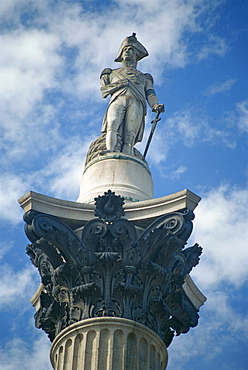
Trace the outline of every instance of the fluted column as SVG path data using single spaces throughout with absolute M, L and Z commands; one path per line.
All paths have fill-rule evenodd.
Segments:
M 68 327 L 59 333 L 53 342 L 50 355 L 52 365 L 55 370 L 122 370 L 126 369 L 131 370 L 165 370 L 168 359 L 167 350 L 161 338 L 151 330 L 145 326 L 131 320 L 113 317 L 101 317 L 80 321 Z

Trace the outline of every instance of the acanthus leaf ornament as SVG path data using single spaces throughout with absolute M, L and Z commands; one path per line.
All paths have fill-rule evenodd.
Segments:
M 150 328 L 159 335 L 168 347 L 174 335 L 185 333 L 198 322 L 197 310 L 183 290 L 183 286 L 186 276 L 199 261 L 201 249 L 196 243 L 193 247 L 184 248 L 192 229 L 193 214 L 189 209 L 160 216 L 138 236 L 134 224 L 124 218 L 123 199 L 109 190 L 101 197 L 96 198 L 96 218 L 85 224 L 79 234 L 57 218 L 46 214 L 30 213 L 25 216 L 26 223 L 25 229 L 31 243 L 27 248 L 27 252 L 33 264 L 38 268 L 44 288 L 40 296 L 40 307 L 35 315 L 36 325 L 47 333 L 51 341 L 63 329 L 75 322 L 93 317 L 106 316 L 124 317 L 138 322 Z

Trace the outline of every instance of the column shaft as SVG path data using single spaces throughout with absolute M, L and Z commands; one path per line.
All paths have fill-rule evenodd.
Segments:
M 84 320 L 76 323 L 65 329 L 55 338 L 51 348 L 51 362 L 54 370 L 155 370 L 164 370 L 167 364 L 168 359 L 167 350 L 161 339 L 152 331 L 148 328 L 136 322 L 121 318 L 102 317 Z

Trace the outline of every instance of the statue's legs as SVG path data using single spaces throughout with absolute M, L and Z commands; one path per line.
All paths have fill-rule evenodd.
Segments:
M 121 124 L 124 120 L 125 115 L 126 111 L 125 102 L 125 97 L 120 96 L 116 101 L 112 102 L 108 109 L 107 116 L 107 123 L 106 144 L 106 149 L 111 152 L 113 152 L 115 147 L 117 143 L 117 133 L 119 129 Z M 122 139 L 123 139 L 123 135 L 121 134 Z
M 142 124 L 144 111 L 142 102 L 139 100 L 133 97 L 128 97 L 127 100 L 127 108 L 125 117 L 124 132 L 123 139 L 124 143 L 122 151 L 130 155 L 134 155 L 134 153 L 133 148 L 135 144 L 135 140 Z
M 142 123 L 143 117 L 143 106 L 141 101 L 133 97 L 120 96 L 109 106 L 107 116 L 107 120 L 106 147 L 108 151 L 114 151 L 117 141 L 117 131 L 121 135 L 123 143 L 123 147 L 122 151 L 130 155 L 133 155 L 133 147 L 135 143 L 135 139 Z

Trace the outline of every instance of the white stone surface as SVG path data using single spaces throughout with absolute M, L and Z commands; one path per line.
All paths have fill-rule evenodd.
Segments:
M 124 197 L 126 202 L 135 201 L 140 201 L 150 199 L 154 197 L 153 188 L 154 188 L 152 178 L 148 167 L 144 161 L 135 157 L 120 153 L 108 153 L 103 156 L 99 155 L 98 159 L 89 163 L 86 167 L 83 174 L 80 186 L 80 194 L 77 202 L 81 202 L 94 203 L 94 198 L 107 192 L 110 189 L 118 195 Z
M 36 313 L 40 308 L 41 304 L 40 303 L 40 296 L 42 292 L 43 290 L 44 292 L 44 286 L 41 282 L 36 291 L 30 300 L 31 303 L 36 310 Z
M 199 309 L 204 303 L 207 299 L 206 298 L 197 287 L 190 276 L 191 275 L 186 275 L 185 282 L 183 285 L 183 288 L 185 292 L 195 307 L 199 310 Z
M 25 213 L 31 210 L 52 215 L 66 222 L 71 227 L 74 229 L 82 226 L 87 222 L 94 218 L 94 212 L 95 206 L 91 204 L 68 201 L 51 197 L 31 191 L 19 199 L 19 202 Z M 159 198 L 151 199 L 144 201 L 128 203 L 124 204 L 125 218 L 142 227 L 146 227 L 158 217 L 170 212 L 173 212 L 188 208 L 193 211 L 198 204 L 201 198 L 187 189 L 186 189 L 179 192 Z M 120 195 L 117 192 L 116 195 Z
M 51 348 L 50 357 L 54 370 L 165 370 L 168 360 L 168 355 L 167 350 L 162 340 L 150 329 L 136 322 L 121 318 L 105 317 L 83 320 L 72 325 L 62 331 L 54 340 Z

